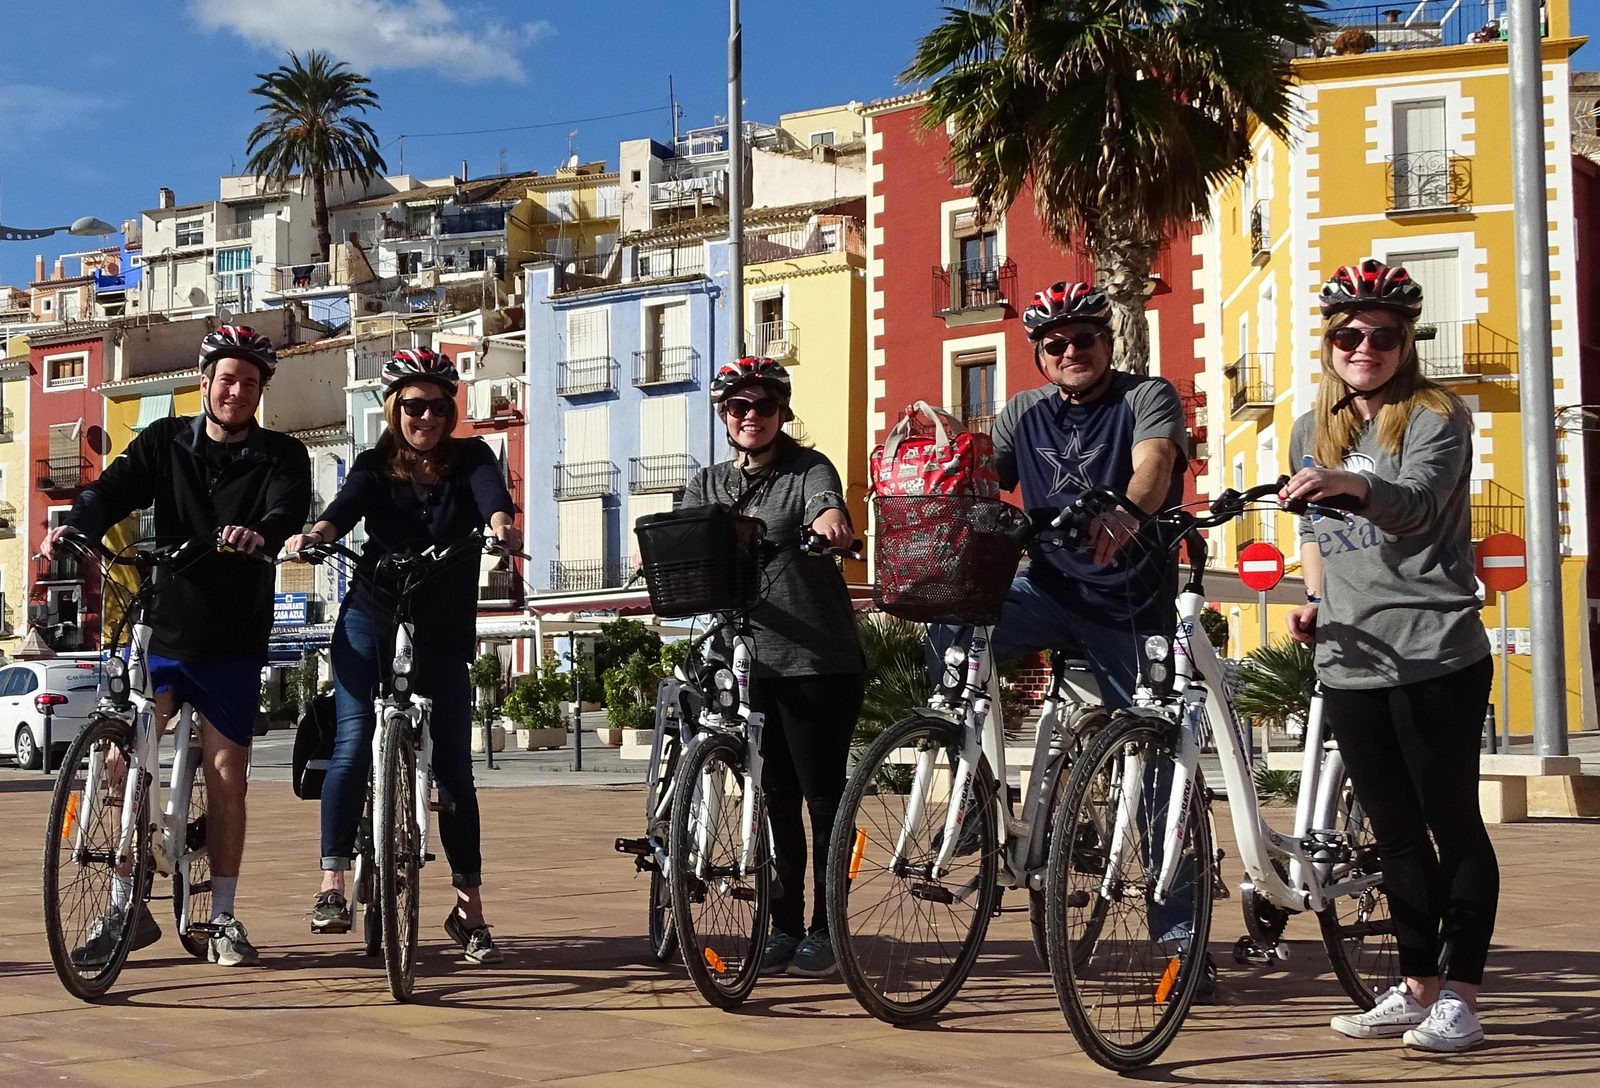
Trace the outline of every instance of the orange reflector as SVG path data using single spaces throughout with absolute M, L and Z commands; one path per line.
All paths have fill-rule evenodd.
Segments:
M 66 807 L 60 832 L 60 836 L 63 841 L 67 841 L 72 837 L 75 830 L 79 806 L 79 796 L 76 792 L 68 795 Z
M 1155 1004 L 1161 1005 L 1167 1002 L 1176 983 L 1180 968 L 1180 959 L 1175 956 L 1170 959 L 1155 991 Z
M 723 974 L 727 970 L 725 960 L 713 949 L 709 947 L 704 949 L 704 958 L 709 968 L 716 974 Z
M 863 861 L 865 848 L 867 843 L 867 834 L 863 828 L 857 828 L 855 834 L 848 873 L 848 880 L 853 881 L 858 877 Z

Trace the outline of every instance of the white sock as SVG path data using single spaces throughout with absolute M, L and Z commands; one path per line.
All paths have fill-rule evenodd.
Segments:
M 213 918 L 222 914 L 233 915 L 238 877 L 221 877 L 213 875 L 211 879 L 211 890 L 213 913 Z
M 112 884 L 112 904 L 115 909 L 126 912 L 131 903 L 133 896 L 133 882 L 131 876 L 113 875 Z

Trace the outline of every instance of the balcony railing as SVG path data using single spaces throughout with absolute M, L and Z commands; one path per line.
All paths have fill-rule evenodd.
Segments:
M 788 360 L 793 358 L 797 350 L 798 329 L 794 323 L 786 321 L 775 321 L 757 324 L 752 331 L 751 346 L 756 355 L 781 360 Z
M 383 368 L 392 357 L 392 351 L 386 349 L 379 351 L 365 351 L 357 353 L 354 362 L 354 382 L 380 381 Z
M 496 570 L 487 571 L 479 589 L 479 604 L 497 604 L 509 607 L 519 607 L 525 598 L 523 578 L 514 570 Z
M 864 243 L 860 229 L 855 221 L 841 217 L 812 223 L 745 233 L 743 259 L 747 265 L 825 253 L 864 253 Z
M 720 202 L 726 197 L 726 175 L 720 171 L 709 175 L 664 181 L 650 185 L 650 200 L 653 205 L 672 205 L 683 204 L 690 205 L 715 201 Z
M 147 509 L 139 513 L 136 528 L 136 540 L 153 540 L 155 536 L 155 518 L 153 510 Z
M 39 558 L 35 560 L 34 571 L 34 582 L 39 583 L 52 583 L 77 582 L 83 579 L 81 560 L 76 556 L 58 556 L 50 559 Z
M 970 432 L 987 434 L 991 432 L 996 413 L 996 407 L 992 402 L 963 405 L 963 424 Z
M 1230 367 L 1225 370 L 1228 381 L 1232 416 L 1237 417 L 1261 410 L 1270 410 L 1274 396 L 1272 377 L 1273 356 L 1269 353 L 1248 353 L 1243 355 Z
M 1491 480 L 1482 481 L 1479 494 L 1470 499 L 1471 538 L 1476 541 L 1497 533 L 1510 533 L 1522 536 L 1525 531 L 1526 503 L 1520 495 Z
M 699 359 L 698 352 L 689 346 L 656 348 L 634 352 L 634 385 L 640 387 L 661 384 L 676 384 L 694 381 Z
M 504 230 L 507 209 L 499 208 L 480 208 L 443 214 L 439 218 L 439 234 L 444 235 L 456 235 L 473 233 L 499 232 Z
M 1446 211 L 1468 207 L 1472 201 L 1472 172 L 1470 159 L 1454 156 L 1446 150 L 1430 150 L 1388 157 L 1386 169 L 1390 212 Z
M 706 257 L 704 244 L 638 252 L 636 259 L 636 278 L 641 280 L 668 278 L 683 276 L 703 275 L 706 270 Z
M 1234 525 L 1235 555 L 1237 563 L 1238 554 L 1250 544 L 1261 541 L 1272 542 L 1262 515 L 1257 512 L 1250 512 L 1235 520 Z
M 90 466 L 88 460 L 80 455 L 36 459 L 36 484 L 39 489 L 47 491 L 60 491 L 77 490 L 87 485 Z
M 615 389 L 615 360 L 609 356 L 561 360 L 558 366 L 558 381 L 557 394 L 563 396 L 572 396 L 611 392 Z
M 330 266 L 327 261 L 296 265 L 276 266 L 273 271 L 271 291 L 281 293 L 300 290 L 315 290 L 327 287 L 331 284 Z
M 650 455 L 630 458 L 629 493 L 671 492 L 680 490 L 685 487 L 689 475 L 699 467 L 687 454 L 669 454 L 665 455 Z
M 1387 3 L 1322 10 L 1315 14 L 1330 27 L 1309 45 L 1297 49 L 1300 56 L 1329 57 L 1466 45 L 1500 40 L 1499 21 L 1491 13 L 1495 6 L 1482 0 L 1419 0 L 1404 5 Z
M 14 435 L 14 417 L 13 410 L 9 408 L 0 408 L 0 436 L 7 437 Z
M 554 466 L 553 496 L 556 500 L 601 497 L 616 494 L 618 470 L 610 461 L 591 461 L 587 462 L 559 463 Z
M 380 231 L 381 239 L 387 241 L 411 241 L 427 239 L 432 236 L 432 230 L 428 223 L 414 224 L 397 221 L 384 217 Z
M 565 561 L 553 560 L 550 566 L 550 587 L 551 591 L 591 591 L 619 587 L 624 583 L 623 564 L 615 561 L 599 560 Z
M 1255 204 L 1250 213 L 1250 237 L 1252 264 L 1259 265 L 1265 264 L 1269 258 L 1272 241 L 1270 218 L 1270 205 L 1263 199 Z
M 1516 342 L 1473 321 L 1419 323 L 1417 349 L 1424 374 L 1437 381 L 1480 380 L 1511 376 L 1516 372 L 1517 352 Z
M 251 240 L 253 223 L 249 220 L 218 226 L 215 231 L 216 242 L 220 244 Z
M 933 311 L 935 315 L 1010 305 L 1016 294 L 1016 267 L 1013 261 L 1007 258 L 998 260 L 960 262 L 945 266 L 935 266 L 933 270 Z
M 14 537 L 17 530 L 17 512 L 15 506 L 11 502 L 0 501 L 0 537 L 7 538 Z

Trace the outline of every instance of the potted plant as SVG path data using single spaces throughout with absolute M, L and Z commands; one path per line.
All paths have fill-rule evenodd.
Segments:
M 561 708 L 562 698 L 568 687 L 568 675 L 559 671 L 557 657 L 553 653 L 547 655 L 541 666 L 533 673 L 523 677 L 517 682 L 504 702 L 503 713 L 515 724 L 519 745 L 526 750 L 560 748 L 566 744 L 567 722 Z
M 474 739 L 475 751 L 480 749 L 483 730 L 487 726 L 495 752 L 505 748 L 506 731 L 504 726 L 495 721 L 501 692 L 505 679 L 503 666 L 497 653 L 491 651 L 481 655 L 469 665 L 469 679 L 477 694 L 477 728 Z
M 621 747 L 625 730 L 649 730 L 653 728 L 655 713 L 655 691 L 664 671 L 659 643 L 655 647 L 637 649 L 621 664 L 607 669 L 603 675 L 608 728 L 600 733 L 602 741 L 611 747 Z

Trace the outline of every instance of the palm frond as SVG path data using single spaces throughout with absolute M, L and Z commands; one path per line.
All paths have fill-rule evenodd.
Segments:
M 1243 661 L 1240 672 L 1240 686 L 1236 704 L 1240 712 L 1270 726 L 1282 727 L 1289 719 L 1297 717 L 1303 721 L 1308 712 L 1316 678 L 1313 651 L 1305 645 L 1285 639 L 1254 650 Z

